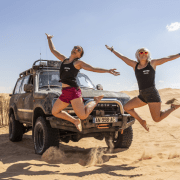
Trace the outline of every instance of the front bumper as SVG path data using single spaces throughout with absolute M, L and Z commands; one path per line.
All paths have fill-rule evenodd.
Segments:
M 82 121 L 82 132 L 80 133 L 84 134 L 96 132 L 111 132 L 120 131 L 125 129 L 134 124 L 135 120 L 133 117 L 128 114 L 118 115 L 118 122 L 110 123 L 106 124 L 102 123 L 93 123 L 93 116 L 89 115 L 87 119 L 83 120 Z M 51 117 L 46 117 L 47 120 L 49 120 L 51 127 L 54 128 L 70 131 L 75 132 L 79 132 L 73 123 L 69 122 L 69 121 L 54 117 L 55 116 L 49 116 Z M 75 118 L 77 118 L 76 116 Z

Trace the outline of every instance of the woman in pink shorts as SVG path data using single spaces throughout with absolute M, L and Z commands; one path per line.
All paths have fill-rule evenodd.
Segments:
M 96 97 L 94 97 L 94 101 L 91 102 L 84 106 L 81 91 L 76 81 L 76 78 L 78 73 L 80 69 L 101 73 L 110 73 L 116 76 L 120 73 L 115 71 L 117 69 L 110 69 L 110 70 L 99 68 L 95 68 L 84 62 L 78 59 L 83 56 L 84 52 L 82 47 L 80 46 L 76 46 L 72 49 L 70 57 L 68 58 L 56 50 L 51 40 L 53 36 L 46 34 L 47 36 L 49 47 L 52 53 L 62 62 L 60 70 L 60 77 L 62 84 L 62 93 L 60 97 L 56 100 L 52 109 L 52 114 L 56 117 L 72 122 L 76 126 L 79 131 L 82 131 L 81 120 L 86 119 L 93 110 L 95 107 L 103 97 L 103 95 Z M 66 112 L 61 110 L 66 108 L 71 102 L 72 107 L 79 119 L 76 119 Z

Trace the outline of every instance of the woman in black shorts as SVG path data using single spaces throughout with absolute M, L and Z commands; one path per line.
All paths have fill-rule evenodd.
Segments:
M 103 97 L 103 95 L 96 97 L 94 97 L 94 101 L 89 102 L 85 107 L 83 101 L 81 94 L 81 90 L 78 86 L 76 79 L 78 73 L 80 69 L 101 73 L 110 73 L 116 76 L 120 73 L 115 71 L 117 69 L 112 69 L 106 70 L 108 69 L 95 68 L 84 62 L 78 59 L 83 56 L 84 52 L 82 47 L 80 46 L 76 46 L 72 49 L 70 57 L 68 58 L 56 50 L 51 40 L 53 36 L 46 34 L 47 36 L 49 47 L 52 53 L 62 62 L 60 70 L 60 77 L 62 84 L 62 93 L 60 97 L 56 100 L 52 109 L 52 114 L 57 117 L 72 122 L 76 126 L 79 131 L 82 131 L 81 120 L 86 119 L 93 110 L 95 107 Z M 80 119 L 77 119 L 73 117 L 66 112 L 61 110 L 67 107 L 71 102 L 72 107 L 76 114 Z
M 169 56 L 164 58 L 151 60 L 150 58 L 150 54 L 149 50 L 145 48 L 141 48 L 137 50 L 135 55 L 137 59 L 138 62 L 132 60 L 124 56 L 113 49 L 113 47 L 110 47 L 106 45 L 106 48 L 110 50 L 112 52 L 118 57 L 123 60 L 126 64 L 130 66 L 134 69 L 139 88 L 139 96 L 132 99 L 127 103 L 125 104 L 124 109 L 127 113 L 131 114 L 134 118 L 138 120 L 141 125 L 148 131 L 149 131 L 149 127 L 147 126 L 146 121 L 141 119 L 134 109 L 135 108 L 141 107 L 147 104 L 148 104 L 150 111 L 152 117 L 155 122 L 158 122 L 165 118 L 172 112 L 176 109 L 180 107 L 180 105 L 176 105 L 172 103 L 170 108 L 166 110 L 161 111 L 161 99 L 159 94 L 155 86 L 155 74 L 156 66 L 160 65 L 166 62 L 176 59 L 180 57 L 180 53 L 178 54 Z

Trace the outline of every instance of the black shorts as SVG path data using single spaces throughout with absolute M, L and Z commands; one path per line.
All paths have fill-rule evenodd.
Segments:
M 161 102 L 161 99 L 158 91 L 155 87 L 151 87 L 146 89 L 140 90 L 139 89 L 139 94 L 138 98 L 141 100 L 146 103 L 157 102 Z

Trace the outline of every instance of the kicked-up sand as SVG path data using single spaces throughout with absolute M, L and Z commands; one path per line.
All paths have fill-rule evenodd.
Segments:
M 42 156 L 34 154 L 34 150 L 33 141 L 31 137 L 32 132 L 29 132 L 24 135 L 22 142 L 10 142 L 8 138 L 8 126 L 0 126 L 0 179 L 23 180 L 32 180 L 36 179 L 41 180 L 57 180 L 62 179 L 67 180 L 71 179 L 102 180 L 110 179 L 114 180 L 119 179 L 125 180 L 129 179 L 142 180 L 180 180 L 180 107 L 161 122 L 155 123 L 152 119 L 147 105 L 136 110 L 143 119 L 147 120 L 150 129 L 147 133 L 136 120 L 133 126 L 133 141 L 131 147 L 127 149 L 120 148 L 115 150 L 111 153 L 106 153 L 107 147 L 105 140 L 100 141 L 93 138 L 86 138 L 82 139 L 78 142 L 60 143 L 60 148 L 50 147 Z M 180 90 L 176 89 L 164 89 L 159 90 L 162 101 L 162 110 L 171 106 L 164 103 L 173 98 L 180 99 Z M 131 97 L 137 96 L 139 91 L 132 91 L 130 92 L 125 92 Z

